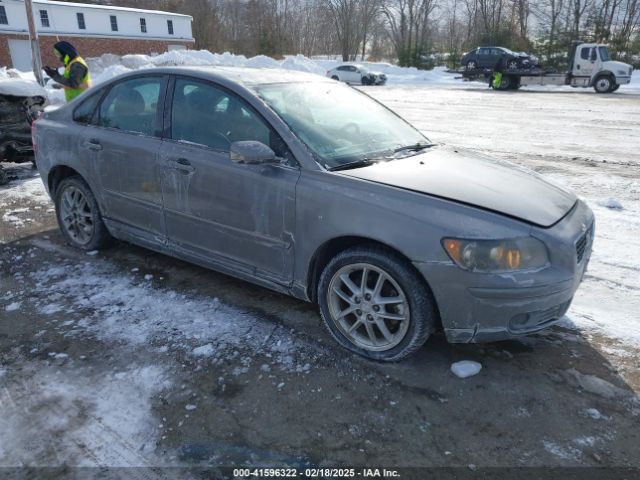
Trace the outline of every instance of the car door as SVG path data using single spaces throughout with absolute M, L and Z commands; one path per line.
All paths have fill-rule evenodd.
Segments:
M 478 64 L 480 68 L 492 68 L 496 63 L 491 61 L 491 49 L 482 47 L 478 51 Z
M 96 110 L 94 120 L 84 133 L 83 144 L 86 153 L 91 159 L 93 174 L 100 184 L 104 215 L 109 220 L 119 229 L 134 237 L 143 238 L 149 233 L 160 238 L 165 237 L 164 216 L 162 210 L 162 193 L 160 187 L 157 162 L 161 142 L 162 108 L 157 108 L 163 104 L 168 77 L 160 75 L 148 75 L 126 79 L 113 85 L 102 99 Z
M 167 101 L 169 114 L 164 120 L 168 125 L 161 155 L 162 169 L 162 187 L 167 234 L 171 245 L 179 254 L 193 256 L 202 262 L 282 284 L 288 284 L 292 281 L 294 252 L 293 234 L 295 223 L 295 189 L 300 173 L 299 166 L 277 134 L 248 103 L 237 95 L 214 83 L 187 77 L 176 77 L 172 83 Z M 232 162 L 229 153 L 231 142 L 243 140 L 260 141 L 268 145 L 285 160 L 279 165 L 249 165 Z
M 349 83 L 350 81 L 350 74 L 351 76 L 350 67 L 348 66 L 341 66 L 337 68 L 338 72 L 339 80 L 345 82 Z

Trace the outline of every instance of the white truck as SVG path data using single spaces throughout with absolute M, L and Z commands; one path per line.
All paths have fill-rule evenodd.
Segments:
M 608 93 L 616 91 L 620 86 L 630 83 L 633 67 L 625 63 L 611 60 L 607 45 L 592 43 L 572 42 L 569 54 L 569 68 L 567 72 L 557 73 L 547 72 L 537 67 L 522 69 L 507 69 L 503 72 L 501 84 L 497 89 L 502 90 L 517 89 L 521 86 L 534 85 L 568 85 L 574 87 L 593 87 L 597 93 Z M 473 78 L 473 72 L 469 72 L 465 77 Z M 494 73 L 484 71 L 485 75 Z

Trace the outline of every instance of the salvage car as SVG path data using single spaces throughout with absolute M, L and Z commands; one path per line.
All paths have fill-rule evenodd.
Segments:
M 386 84 L 387 78 L 384 73 L 372 71 L 361 65 L 357 64 L 345 64 L 337 67 L 326 72 L 327 77 L 350 84 L 363 85 L 382 85 Z
M 493 68 L 497 62 L 504 54 L 508 57 L 506 63 L 507 69 L 511 70 L 531 68 L 535 65 L 534 58 L 524 53 L 519 52 L 517 53 L 503 47 L 479 47 L 470 51 L 463 56 L 461 60 L 461 66 L 468 70 L 472 70 L 489 68 Z
M 31 123 L 45 107 L 47 99 L 46 91 L 36 83 L 17 79 L 2 79 L 0 83 L 0 161 L 21 163 L 33 161 L 33 153 L 31 135 Z M 0 184 L 6 183 L 6 177 L 0 165 Z
M 577 196 L 527 169 L 458 148 L 436 144 L 390 110 L 362 92 L 331 80 L 306 73 L 259 69 L 169 67 L 132 72 L 100 85 L 67 105 L 47 113 L 34 124 L 37 163 L 44 185 L 53 199 L 61 232 L 69 244 L 83 250 L 103 249 L 114 237 L 161 252 L 318 304 L 327 330 L 340 345 L 369 359 L 398 361 L 421 347 L 433 331 L 442 328 L 450 342 L 482 342 L 517 337 L 550 326 L 565 314 L 588 264 L 594 233 L 594 215 Z

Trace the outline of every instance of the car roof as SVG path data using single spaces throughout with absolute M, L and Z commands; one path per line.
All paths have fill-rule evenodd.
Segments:
M 230 81 L 236 83 L 247 86 L 251 86 L 280 83 L 295 83 L 328 82 L 332 81 L 320 75 L 297 71 L 275 68 L 238 67 L 216 66 L 208 66 L 204 67 L 192 66 L 174 66 L 170 67 L 147 68 L 136 70 L 117 78 L 123 78 L 148 73 L 182 75 L 190 75 L 206 79 Z

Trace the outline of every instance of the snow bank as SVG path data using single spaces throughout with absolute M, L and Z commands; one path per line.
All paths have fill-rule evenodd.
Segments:
M 451 365 L 451 372 L 459 378 L 465 378 L 477 375 L 480 371 L 482 367 L 480 363 L 473 361 L 464 360 L 462 361 L 456 362 Z
M 0 94 L 12 96 L 28 97 L 33 96 L 42 96 L 46 98 L 47 94 L 46 90 L 37 83 L 37 82 L 26 79 L 8 77 L 4 78 L 0 77 Z

